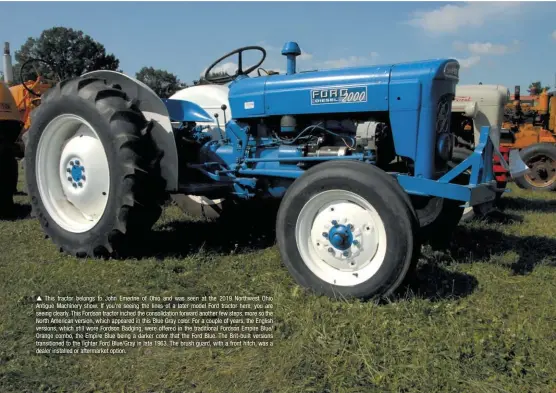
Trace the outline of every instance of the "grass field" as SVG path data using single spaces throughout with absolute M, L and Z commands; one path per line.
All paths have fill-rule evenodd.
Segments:
M 60 254 L 50 240 L 45 240 L 37 221 L 28 216 L 27 196 L 17 196 L 22 218 L 14 222 L 0 222 L 0 393 L 76 392 L 138 392 L 142 393 L 213 392 L 346 392 L 461 392 L 556 392 L 556 194 L 527 193 L 514 187 L 504 199 L 504 213 L 492 219 L 460 225 L 449 250 L 438 254 L 424 249 L 415 283 L 386 304 L 337 301 L 307 294 L 296 286 L 282 265 L 271 238 L 242 236 L 213 224 L 188 222 L 175 207 L 168 207 L 152 233 L 152 243 L 140 250 L 141 259 L 118 261 L 79 260 Z M 35 355 L 33 295 L 58 295 L 270 295 L 274 297 L 275 341 L 273 348 L 203 349 L 167 349 L 139 348 L 123 356 L 83 355 Z

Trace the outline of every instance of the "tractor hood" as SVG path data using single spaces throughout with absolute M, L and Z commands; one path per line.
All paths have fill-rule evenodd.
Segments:
M 235 119 L 275 115 L 356 112 L 371 112 L 388 111 L 391 104 L 390 84 L 410 84 L 415 87 L 405 103 L 408 109 L 416 109 L 420 106 L 434 105 L 432 98 L 430 103 L 422 100 L 426 93 L 431 92 L 433 80 L 445 80 L 451 93 L 455 94 L 455 86 L 458 80 L 459 65 L 455 59 L 438 59 L 416 62 L 305 72 L 283 75 L 273 75 L 262 77 L 239 79 L 230 85 L 229 99 L 232 113 Z M 396 101 L 403 98 L 396 95 Z

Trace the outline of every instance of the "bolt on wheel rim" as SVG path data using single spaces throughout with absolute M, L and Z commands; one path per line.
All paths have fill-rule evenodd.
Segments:
M 81 117 L 73 115 L 60 115 L 51 121 L 44 130 L 37 147 L 36 174 L 38 188 L 41 199 L 48 213 L 59 226 L 68 231 L 75 233 L 83 233 L 94 227 L 103 215 L 106 208 L 110 186 L 110 174 L 108 160 L 99 136 L 91 125 Z
M 301 257 L 306 265 L 317 277 L 330 284 L 341 286 L 353 286 L 368 280 L 376 273 L 382 264 L 386 253 L 386 232 L 384 224 L 375 208 L 367 201 L 358 195 L 348 191 L 340 190 L 330 190 L 318 194 L 308 201 L 299 214 L 295 231 L 296 242 Z

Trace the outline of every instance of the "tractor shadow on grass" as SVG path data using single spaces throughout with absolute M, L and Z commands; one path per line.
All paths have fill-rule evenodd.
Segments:
M 448 299 L 459 299 L 468 296 L 474 292 L 478 285 L 478 280 L 473 276 L 465 273 L 449 271 L 440 266 L 433 263 L 428 262 L 418 268 L 414 276 L 407 276 L 405 285 L 400 286 L 393 298 L 397 300 L 414 298 L 427 299 L 433 302 Z
M 0 221 L 17 221 L 27 219 L 32 219 L 31 212 L 32 210 L 30 204 L 25 204 L 15 203 L 14 206 L 9 213 L 4 214 L 0 215 Z
M 268 209 L 264 211 L 255 211 L 251 216 L 227 216 L 215 221 L 174 221 L 164 224 L 155 230 L 151 231 L 146 242 L 136 246 L 131 256 L 137 258 L 153 257 L 160 260 L 170 257 L 181 258 L 193 255 L 201 252 L 221 254 L 240 254 L 272 247 L 275 243 L 275 226 L 277 209 Z
M 496 230 L 490 229 L 468 228 L 463 226 L 459 226 L 454 233 L 454 236 L 447 253 L 443 259 L 454 260 L 458 263 L 472 263 L 479 260 L 487 260 L 493 256 L 498 254 L 502 254 L 514 251 L 517 255 L 517 260 L 508 266 L 514 275 L 524 275 L 532 272 L 536 266 L 544 260 L 544 263 L 556 267 L 556 258 L 553 251 L 556 250 L 556 239 L 540 236 L 522 236 L 508 235 Z
M 533 199 L 531 200 L 519 197 L 513 197 L 509 198 L 503 198 L 499 201 L 502 209 L 508 209 L 520 211 L 531 211 L 547 213 L 556 213 L 556 200 L 551 200 Z

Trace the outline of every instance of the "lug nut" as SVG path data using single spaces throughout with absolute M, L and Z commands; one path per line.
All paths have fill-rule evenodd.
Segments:
M 328 233 L 327 232 L 323 232 L 322 235 L 323 237 L 327 238 L 328 237 Z
M 333 253 L 334 251 L 332 247 L 329 247 L 328 250 L 328 252 Z
M 69 164 L 72 166 L 74 166 L 74 161 L 70 161 Z
M 339 223 L 335 220 L 334 220 L 331 222 L 333 226 L 337 226 L 338 224 Z
M 77 166 L 81 165 L 80 164 L 80 163 L 77 159 L 75 162 L 76 167 Z
M 85 181 L 86 179 L 84 175 L 82 175 L 82 180 Z
M 82 166 L 80 167 L 81 171 L 85 171 L 85 167 Z
M 352 231 L 354 230 L 354 226 L 352 224 L 348 224 L 348 228 Z
M 353 241 L 353 245 L 358 246 L 359 245 L 359 241 L 355 240 Z
M 72 177 L 68 177 L 67 180 L 71 182 L 72 181 Z
M 72 169 L 68 168 L 65 170 L 69 173 L 72 171 L 70 170 Z
M 348 251 L 344 251 L 343 254 L 343 255 L 347 257 L 348 255 L 349 257 L 349 252 Z
M 74 181 L 73 186 L 75 189 L 77 186 L 77 185 Z
M 83 187 L 82 182 L 80 182 L 78 183 L 79 187 Z

